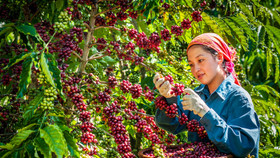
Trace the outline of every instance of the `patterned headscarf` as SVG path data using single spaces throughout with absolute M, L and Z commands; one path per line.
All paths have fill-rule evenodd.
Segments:
M 240 86 L 240 84 L 237 78 L 235 73 L 233 60 L 234 60 L 236 53 L 236 51 L 228 46 L 222 38 L 218 35 L 214 33 L 205 33 L 196 37 L 192 40 L 188 46 L 187 51 L 188 53 L 189 48 L 194 45 L 204 45 L 209 47 L 213 49 L 220 54 L 222 54 L 225 61 L 227 61 L 226 64 L 228 72 L 232 73 L 233 76 L 236 84 Z

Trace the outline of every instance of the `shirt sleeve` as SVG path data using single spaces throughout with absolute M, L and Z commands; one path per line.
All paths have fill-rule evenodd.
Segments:
M 157 126 L 165 130 L 174 134 L 177 134 L 185 130 L 186 130 L 186 125 L 180 125 L 178 118 L 179 117 L 171 118 L 167 117 L 164 110 L 157 109 L 155 115 L 155 121 Z M 182 105 L 181 103 L 180 96 L 176 96 L 178 97 L 167 98 L 166 100 L 169 106 L 170 104 L 176 103 L 178 107 L 178 114 L 180 117 L 183 111 L 188 117 L 188 112 L 190 111 L 184 110 L 182 109 Z
M 232 98 L 229 103 L 228 116 L 227 120 L 222 119 L 212 108 L 201 118 L 200 122 L 205 128 L 207 132 L 209 138 L 217 147 L 221 152 L 231 153 L 238 157 L 245 157 L 252 152 L 253 149 L 258 145 L 260 128 L 259 121 L 256 113 L 253 107 L 253 104 L 250 98 L 240 94 L 233 94 Z

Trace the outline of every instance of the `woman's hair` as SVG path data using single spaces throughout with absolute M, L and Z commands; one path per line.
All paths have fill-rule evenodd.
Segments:
M 218 52 L 210 47 L 209 47 L 205 45 L 198 45 L 200 46 L 206 51 L 210 52 L 212 56 L 216 59 L 218 55 Z M 229 70 L 229 66 L 228 66 L 230 62 L 231 61 L 226 61 L 224 58 L 222 65 L 223 68 L 227 75 L 227 77 L 230 73 Z

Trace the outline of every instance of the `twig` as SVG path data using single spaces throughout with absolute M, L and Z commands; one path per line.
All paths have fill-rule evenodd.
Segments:
M 155 118 L 153 117 L 155 116 L 151 115 L 144 113 L 136 111 L 130 111 L 132 112 L 146 116 L 152 117 Z
M 129 118 L 129 115 L 124 112 L 124 113 L 122 114 L 126 115 L 127 118 Z M 121 109 L 116 109 L 120 112 L 123 112 Z M 107 106 L 110 106 L 108 102 L 106 102 Z
M 53 34 L 48 42 L 44 47 L 42 51 L 43 53 L 48 46 L 49 44 L 50 43 L 57 32 L 56 30 L 54 33 L 55 34 Z M 39 37 L 40 37 L 40 36 L 39 35 Z M 41 40 L 42 40 L 42 39 L 41 38 Z
M 88 12 L 86 13 L 90 13 L 90 9 L 89 11 L 87 7 L 86 9 L 86 5 L 81 5 L 85 7 L 82 7 Z
M 90 57 L 88 60 L 89 61 L 96 59 L 98 59 L 109 55 L 106 54 L 105 55 L 99 56 Z
M 101 130 L 108 135 L 114 138 L 114 136 L 113 135 L 109 133 L 105 130 L 101 128 L 95 127 Z
M 102 14 L 110 11 L 119 7 L 121 6 L 117 6 L 112 8 L 99 13 L 95 14 L 94 17 L 96 17 Z
M 97 54 L 102 54 L 106 52 L 107 51 L 104 51 L 96 53 L 89 57 L 89 59 L 93 57 L 99 55 Z
M 102 45 L 106 47 L 110 46 L 109 45 L 101 43 L 93 43 L 88 47 L 91 47 L 95 45 Z
M 83 24 L 89 29 L 87 30 L 91 30 L 90 26 L 86 23 Z
M 3 134 L 0 134 L 0 136 L 1 136 L 14 135 L 18 133 L 7 133 Z
M 39 13 L 40 9 L 37 9 L 37 10 L 30 19 L 29 22 L 31 22 L 35 16 Z
M 107 28 L 114 29 L 118 31 L 122 31 L 121 30 L 113 26 L 99 26 L 94 29 L 96 30 L 102 28 Z
M 98 0 L 98 3 L 105 1 L 109 2 L 110 1 L 114 1 L 112 0 Z
M 0 97 L 11 96 L 12 97 L 16 97 L 18 95 L 12 94 L 0 94 Z
M 74 51 L 72 53 L 77 57 L 78 57 L 80 61 L 84 60 Z
M 68 110 L 76 114 L 76 115 L 80 115 L 79 114 L 77 111 L 70 109 L 66 107 L 63 108 L 67 110 Z
M 20 115 L 16 114 L 9 113 L 10 116 L 15 116 L 21 118 L 23 118 L 23 116 L 18 116 Z

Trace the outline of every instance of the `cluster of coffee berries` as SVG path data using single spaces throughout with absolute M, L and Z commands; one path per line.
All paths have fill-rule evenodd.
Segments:
M 83 133 L 81 137 L 81 142 L 85 144 L 90 143 L 97 143 L 98 142 L 96 138 L 95 140 L 95 135 L 89 132 L 85 132 L 87 133 Z
M 153 156 L 160 158 L 165 158 L 165 156 L 163 148 L 160 148 L 162 147 L 158 144 L 156 144 L 152 147 L 153 155 Z M 147 156 L 152 156 L 152 155 L 148 155 L 144 154 Z
M 98 85 L 100 82 L 99 77 L 91 73 L 88 73 L 90 74 L 86 77 L 85 81 L 90 84 L 92 83 Z
M 104 38 L 98 38 L 97 40 L 97 44 L 98 42 L 99 44 L 97 47 L 97 48 L 99 51 L 104 49 L 106 46 L 104 44 L 108 43 L 107 42 Z
M 129 81 L 125 80 L 123 80 L 120 84 L 120 89 L 121 89 L 123 93 L 128 93 L 132 85 Z
M 166 77 L 165 75 L 165 80 L 169 81 L 170 85 L 171 84 L 175 83 L 173 82 L 174 80 L 172 76 L 171 75 L 167 75 Z
M 213 143 L 207 142 L 195 142 L 193 143 L 185 143 L 181 145 L 173 146 L 166 147 L 165 150 L 162 146 L 161 148 L 163 148 L 164 156 L 165 157 L 173 157 L 171 158 L 180 157 L 197 157 L 202 158 L 219 157 L 223 157 L 228 155 L 225 153 L 220 152 Z M 159 148 L 158 146 L 153 148 L 150 150 L 146 150 L 148 151 L 144 152 L 144 156 L 149 157 L 155 157 L 154 153 L 158 154 L 157 153 Z
M 78 44 L 82 39 L 82 30 L 80 29 L 74 28 L 69 31 L 73 34 L 65 34 L 60 36 L 58 41 L 53 44 L 52 49 L 56 50 L 55 51 L 55 52 L 59 52 L 58 56 L 59 58 L 57 59 L 58 63 L 62 63 L 63 59 L 67 61 L 68 59 L 72 54 L 72 52 L 76 52 L 77 54 L 82 55 L 83 51 L 82 50 L 78 45 Z M 79 39 L 75 41 L 74 38 Z
M 79 122 L 77 123 L 79 128 L 80 129 L 76 129 L 79 131 L 80 142 L 84 144 L 81 145 L 86 145 L 83 150 L 85 154 L 90 155 L 88 156 L 96 155 L 98 151 L 96 144 L 99 143 L 96 134 L 95 136 L 96 130 L 97 131 L 95 126 L 92 122 L 92 119 L 93 120 L 91 111 L 87 111 L 87 104 L 89 104 L 89 102 L 84 101 L 85 97 L 84 97 L 86 90 L 81 88 L 80 86 L 85 83 L 87 84 L 91 84 L 95 85 L 99 84 L 99 78 L 93 74 L 89 74 L 81 78 L 81 76 L 68 76 L 64 78 L 63 79 L 63 90 L 64 92 L 76 107 L 78 109 L 77 113 Z
M 177 104 L 174 103 L 172 104 L 168 106 L 167 106 L 165 110 L 166 110 L 165 113 L 167 117 L 174 118 L 176 117 L 178 113 Z
M 183 29 L 187 29 L 191 28 L 191 22 L 188 18 L 187 20 L 185 19 L 181 22 L 181 26 Z
M 133 63 L 136 65 L 140 65 L 138 64 L 143 63 L 144 59 L 144 57 L 135 56 L 134 59 L 135 62 Z
M 162 110 L 166 108 L 168 104 L 167 105 L 166 99 L 162 96 L 160 96 L 156 98 L 155 104 L 156 108 Z
M 108 106 L 103 109 L 103 114 L 107 116 L 110 116 L 114 114 L 112 113 L 118 114 L 121 109 L 121 108 L 117 101 L 115 101 L 110 105 L 112 106 Z
M 185 113 L 181 113 L 183 114 L 179 117 L 179 122 L 182 126 L 183 125 L 188 123 L 188 118 L 186 114 Z
M 59 33 L 63 32 L 67 27 L 68 26 L 70 21 L 71 21 L 71 16 L 72 18 L 71 14 L 69 14 L 67 10 L 65 10 L 59 13 L 61 14 L 58 16 L 58 22 L 55 22 L 54 26 L 53 26 L 55 30 Z
M 175 143 L 175 135 L 171 134 L 168 134 L 166 138 L 165 137 L 165 142 L 169 145 L 171 145 L 174 141 Z
M 117 19 L 121 20 L 122 21 L 126 20 L 128 18 L 128 14 L 123 12 L 124 11 L 121 11 L 117 13 Z
M 108 84 L 109 88 L 113 88 L 113 90 L 118 83 L 117 80 L 114 76 L 109 76 L 108 80 Z
M 136 36 L 138 37 L 133 40 L 135 41 L 137 46 L 140 48 L 146 49 L 150 48 L 150 42 L 145 33 L 144 32 L 140 33 Z
M 151 91 L 149 91 L 144 94 L 145 95 L 145 99 L 150 100 L 148 101 L 153 101 L 154 99 L 154 93 Z
M 39 74 L 38 75 L 37 80 L 39 84 L 43 84 L 42 85 L 47 83 L 46 78 L 42 71 L 39 70 Z
M 11 103 L 10 106 L 2 105 L 0 105 L 0 129 L 1 133 L 11 133 L 16 132 L 16 126 L 14 126 L 18 121 L 19 123 L 20 115 L 20 102 L 17 101 L 15 97 L 11 97 L 10 102 Z M 6 138 L 5 137 L 5 135 L 3 136 L 0 135 L 0 139 Z M 13 126 L 11 125 L 12 123 L 14 125 Z
M 103 117 L 108 124 L 110 128 L 111 134 L 112 134 L 114 138 L 116 143 L 118 144 L 117 149 L 118 152 L 123 156 L 126 154 L 130 153 L 132 151 L 131 147 L 128 133 L 125 127 L 122 122 L 123 122 L 123 117 L 121 116 L 115 116 L 114 110 L 113 109 L 120 108 L 116 101 L 115 103 L 108 107 L 108 109 L 112 109 L 112 113 L 110 111 L 108 114 L 108 110 L 103 111 Z
M 205 7 L 207 3 L 205 0 L 200 4 L 201 7 Z
M 129 15 L 132 19 L 137 19 L 138 15 L 137 11 L 128 11 Z
M 139 75 L 135 74 L 130 76 L 129 77 L 129 81 L 132 83 L 138 83 L 139 81 Z
M 133 29 L 132 29 L 130 30 L 129 31 L 129 36 L 132 40 L 133 39 L 137 38 L 138 33 L 137 30 Z
M 105 104 L 103 103 L 107 102 L 111 100 L 111 97 L 108 93 L 104 92 L 99 92 L 97 98 L 100 103 Z
M 105 26 L 106 24 L 105 19 L 103 17 L 99 16 L 96 17 L 95 25 L 98 26 Z
M 109 26 L 114 26 L 117 21 L 117 19 L 116 15 L 112 12 L 108 12 L 106 13 L 106 17 L 107 23 L 105 23 Z
M 177 83 L 172 87 L 171 88 L 171 92 L 170 93 L 175 95 L 176 96 L 181 95 L 184 91 L 184 85 L 182 84 Z M 172 76 L 170 75 L 164 77 L 165 81 L 169 81 L 171 85 L 175 84 L 172 82 L 174 81 Z
M 49 34 L 53 34 L 54 33 L 54 29 L 52 25 L 51 26 L 50 22 L 44 21 L 42 21 L 34 25 L 38 33 L 42 39 L 45 43 L 49 42 L 50 38 Z M 38 43 L 37 48 L 38 50 L 42 50 L 44 48 L 39 44 Z M 52 53 L 53 53 L 53 49 L 50 48 L 51 42 L 49 45 L 50 50 L 49 48 L 49 52 Z
M 79 121 L 86 122 L 86 121 L 90 121 L 91 117 L 91 112 L 87 111 L 82 111 L 84 112 L 81 112 L 79 117 Z
M 194 120 L 190 120 L 187 124 L 187 127 L 188 131 L 193 132 L 197 132 L 200 138 L 203 139 L 207 137 L 207 133 L 204 127 L 199 125 L 199 122 L 197 120 L 193 119 Z
M 159 46 L 161 43 L 160 37 L 159 37 L 158 33 L 154 32 L 154 34 L 153 32 L 149 38 L 150 43 L 151 41 L 150 46 L 150 48 L 155 48 L 159 47 Z
M 4 84 L 2 85 L 9 85 L 9 84 L 12 80 L 11 76 L 8 74 L 6 74 L 2 76 L 2 80 L 0 81 Z
M 198 11 L 194 11 L 191 15 L 194 21 L 198 21 L 196 22 L 202 21 L 202 17 L 200 12 Z
M 137 84 L 136 84 L 132 86 L 131 85 L 130 92 L 132 94 L 132 98 L 136 99 L 141 96 L 142 92 L 142 88 L 141 85 Z
M 50 87 L 44 90 L 44 96 L 43 100 L 40 104 L 40 108 L 44 110 L 48 110 L 46 109 L 50 110 L 54 109 L 54 100 L 58 99 L 57 98 L 57 92 L 55 88 L 54 87 Z
M 171 39 L 171 37 L 170 33 L 168 29 L 165 29 L 161 31 L 161 38 L 165 41 L 167 41 Z
M 183 32 L 183 31 L 180 26 L 175 25 L 171 27 L 171 33 L 175 34 L 177 36 L 181 36 Z
M 75 27 L 71 29 L 70 32 L 70 37 L 72 37 L 73 38 L 75 42 L 80 43 L 83 39 L 83 32 L 81 28 L 80 28 Z
M 184 85 L 182 84 L 175 83 L 177 84 L 173 85 L 175 86 L 171 88 L 171 94 L 173 94 L 177 96 L 182 94 L 184 91 Z

